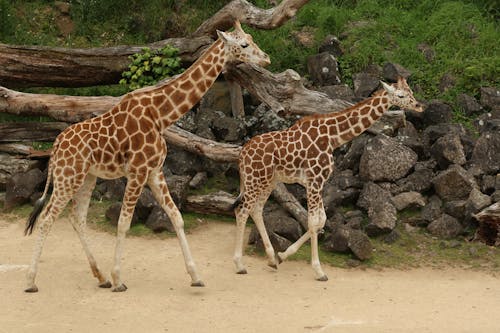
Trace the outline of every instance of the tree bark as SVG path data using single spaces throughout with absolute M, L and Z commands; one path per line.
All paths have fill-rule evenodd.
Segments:
M 245 0 L 234 0 L 225 6 L 209 19 L 202 23 L 193 34 L 193 36 L 201 36 L 205 35 L 216 36 L 216 30 L 227 30 L 233 26 L 234 21 L 238 20 L 243 23 L 255 28 L 267 30 L 274 29 L 280 26 L 294 16 L 298 10 L 308 2 L 308 0 L 284 0 L 278 5 L 269 9 L 262 9 L 255 6 Z
M 194 212 L 202 214 L 212 214 L 234 216 L 234 211 L 230 208 L 236 199 L 237 198 L 223 191 L 219 191 L 204 195 L 191 195 L 187 197 L 186 202 L 183 207 L 183 210 L 190 212 Z
M 62 122 L 8 122 L 6 123 L 0 123 L 0 142 L 27 142 L 40 141 L 45 142 L 54 141 L 58 134 L 66 128 L 69 124 Z
M 305 115 L 340 111 L 352 105 L 352 104 L 343 100 L 336 99 L 332 99 L 327 95 L 321 92 L 307 89 L 302 83 L 302 79 L 298 73 L 290 69 L 281 73 L 275 74 L 259 66 L 248 64 L 241 64 L 237 66 L 232 67 L 225 73 L 225 77 L 229 80 L 235 81 L 245 88 L 253 95 L 266 104 L 273 110 L 278 113 Z
M 301 205 L 297 199 L 289 192 L 284 184 L 279 183 L 273 191 L 272 194 L 274 199 L 294 217 L 301 225 L 304 230 L 308 230 L 308 214 L 306 210 Z
M 144 46 L 155 50 L 170 44 L 179 49 L 179 55 L 184 63 L 193 63 L 207 47 L 213 43 L 212 38 L 205 36 L 192 38 L 176 38 L 168 39 L 142 46 L 122 46 L 79 49 L 38 46 L 28 46 L 0 44 L 0 85 L 13 88 L 45 86 L 82 87 L 109 84 L 117 84 L 121 77 L 121 73 L 126 70 L 130 61 L 129 56 L 140 51 Z

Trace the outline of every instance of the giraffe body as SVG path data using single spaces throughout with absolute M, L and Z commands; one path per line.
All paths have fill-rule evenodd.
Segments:
M 194 64 L 183 73 L 167 82 L 133 91 L 123 97 L 117 105 L 104 114 L 73 125 L 62 131 L 55 140 L 49 163 L 47 183 L 42 198 L 38 201 L 26 227 L 26 234 L 31 233 L 39 216 L 39 234 L 27 276 L 27 292 L 36 292 L 35 278 L 43 244 L 53 222 L 71 199 L 73 203 L 71 222 L 80 239 L 94 275 L 99 281 L 100 287 L 113 287 L 113 291 L 123 291 L 127 289 L 120 278 L 120 264 L 125 236 L 129 228 L 136 203 L 145 185 L 149 186 L 155 198 L 168 215 L 176 231 L 184 257 L 187 270 L 191 277 L 191 286 L 203 286 L 192 257 L 184 231 L 182 216 L 172 200 L 162 170 L 167 151 L 162 132 L 191 109 L 202 97 L 228 63 L 246 62 L 262 65 L 270 64 L 269 57 L 254 44 L 250 35 L 246 34 L 237 21 L 233 32 L 218 32 L 219 38 Z M 128 178 L 117 228 L 117 235 L 111 284 L 100 271 L 89 247 L 85 232 L 87 213 L 92 191 L 95 186 L 96 178 L 114 179 L 124 176 Z M 48 196 L 48 187 L 52 180 L 53 192 L 47 205 L 43 208 Z
M 405 80 L 401 78 L 395 87 L 383 83 L 384 89 L 373 96 L 341 112 L 303 117 L 288 129 L 261 134 L 251 139 L 243 146 L 239 158 L 240 184 L 240 195 L 235 205 L 237 225 L 235 253 L 233 258 L 238 273 L 243 274 L 247 271 L 242 261 L 244 228 L 247 218 L 251 216 L 262 238 L 268 258 L 268 265 L 276 268 L 278 263 L 297 251 L 304 242 L 311 238 L 311 263 L 317 280 L 326 281 L 327 277 L 321 268 L 319 259 L 317 234 L 324 226 L 326 219 L 322 198 L 322 188 L 334 169 L 333 153 L 334 149 L 358 136 L 380 118 L 387 109 L 393 105 L 422 112 L 422 108 L 415 99 Z M 264 205 L 275 186 L 279 183 L 298 183 L 305 187 L 307 194 L 308 222 L 308 231 L 285 251 L 276 256 L 266 231 L 262 216 Z

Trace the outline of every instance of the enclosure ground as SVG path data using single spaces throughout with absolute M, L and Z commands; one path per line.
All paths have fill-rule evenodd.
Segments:
M 443 269 L 422 268 L 409 270 L 342 269 L 331 267 L 323 267 L 331 280 L 327 282 L 315 282 L 309 263 L 301 261 L 284 262 L 276 272 L 266 266 L 265 257 L 245 257 L 249 275 L 235 275 L 232 260 L 234 225 L 227 223 L 206 223 L 195 229 L 187 236 L 206 288 L 191 288 L 177 240 L 172 238 L 162 240 L 129 237 L 126 242 L 122 271 L 123 278 L 129 289 L 124 293 L 113 293 L 106 289 L 99 289 L 91 273 L 76 234 L 65 218 L 58 220 L 53 227 L 43 252 L 37 282 L 40 292 L 36 294 L 23 293 L 26 269 L 36 237 L 23 237 L 24 220 L 12 219 L 12 215 L 0 215 L 0 332 L 176 332 L 438 332 L 494 332 L 500 330 L 497 315 L 500 311 L 500 277 L 495 273 L 447 268 Z M 94 252 L 103 271 L 110 272 L 115 238 L 108 233 L 90 230 Z

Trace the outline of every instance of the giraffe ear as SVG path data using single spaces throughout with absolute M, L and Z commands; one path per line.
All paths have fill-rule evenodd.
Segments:
M 226 42 L 230 39 L 229 38 L 228 34 L 222 31 L 218 30 L 216 30 L 218 37 L 224 42 Z
M 402 88 L 408 85 L 407 84 L 407 83 L 405 78 L 401 76 L 398 76 L 397 83 L 398 87 Z
M 384 89 L 385 90 L 389 93 L 394 93 L 396 89 L 392 86 L 382 81 L 380 81 Z

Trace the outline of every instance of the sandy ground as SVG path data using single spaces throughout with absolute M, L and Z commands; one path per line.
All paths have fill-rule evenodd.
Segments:
M 226 223 L 205 224 L 188 235 L 188 240 L 206 286 L 202 288 L 191 288 L 176 238 L 164 240 L 127 237 L 125 255 L 122 267 L 122 276 L 129 289 L 123 293 L 113 293 L 108 289 L 99 289 L 91 273 L 79 241 L 68 222 L 63 219 L 56 222 L 44 248 L 37 282 L 40 292 L 36 294 L 24 294 L 25 275 L 35 238 L 22 236 L 24 221 L 7 221 L 8 216 L 0 215 L 0 332 L 274 332 L 500 332 L 500 278 L 487 273 L 448 269 L 443 270 L 421 269 L 407 271 L 389 270 L 380 271 L 323 267 L 330 278 L 328 282 L 315 282 L 309 263 L 303 262 L 284 262 L 276 272 L 266 266 L 265 258 L 245 257 L 249 272 L 248 276 L 234 274 L 232 255 L 234 226 Z M 114 236 L 103 232 L 90 231 L 95 255 L 103 271 L 109 272 L 114 245 Z

